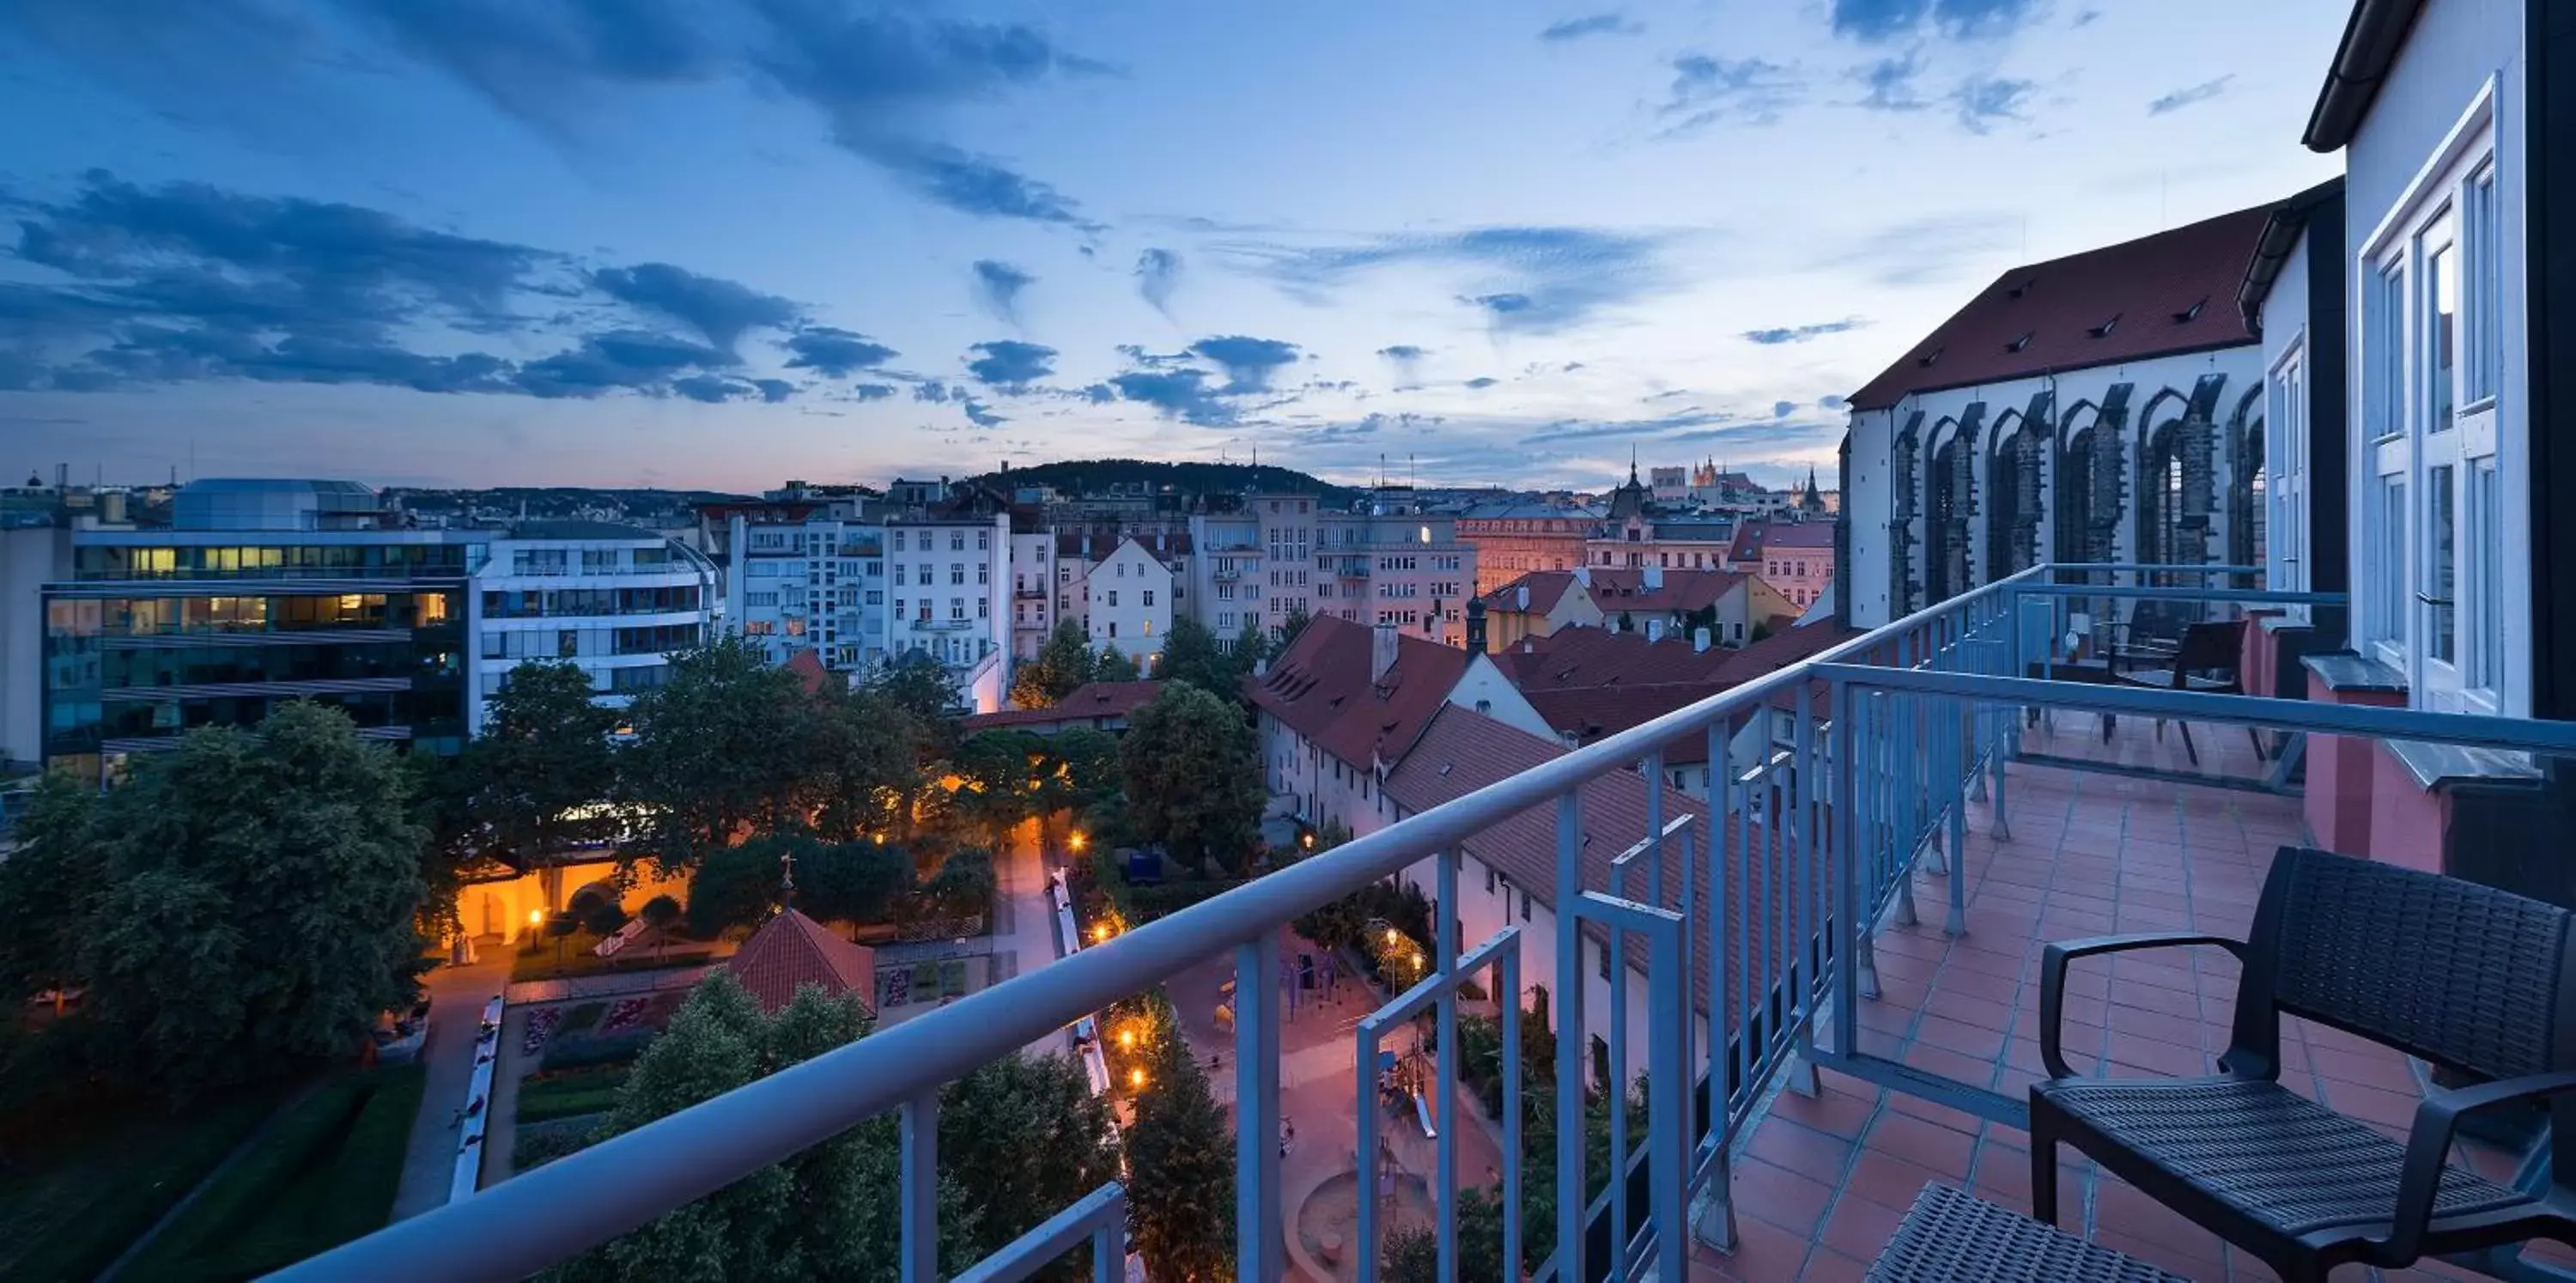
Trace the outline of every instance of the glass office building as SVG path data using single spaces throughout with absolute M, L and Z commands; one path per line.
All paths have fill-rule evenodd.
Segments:
M 44 587 L 44 750 L 48 764 L 77 773 L 104 773 L 124 754 L 170 747 L 185 731 L 207 725 L 255 725 L 284 700 L 311 698 L 342 707 L 366 736 L 451 753 L 466 739 L 467 586 L 482 564 L 490 532 L 403 529 L 395 525 L 364 487 L 342 482 L 207 481 L 182 488 L 169 529 L 101 528 L 75 531 L 72 580 Z

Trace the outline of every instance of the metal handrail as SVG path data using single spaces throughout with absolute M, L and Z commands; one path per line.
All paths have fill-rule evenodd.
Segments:
M 2003 663 L 2013 652 L 2018 593 L 2040 587 L 2054 567 L 2043 564 L 1936 604 L 1810 658 L 1606 738 L 1064 959 L 513 1178 L 505 1184 L 408 1220 L 284 1270 L 278 1277 L 301 1280 L 364 1276 L 372 1281 L 521 1277 L 702 1197 L 878 1115 L 901 1109 L 918 1131 L 934 1126 L 938 1087 L 1232 948 L 1249 971 L 1237 1031 L 1258 1022 L 1281 925 L 1438 854 L 1512 816 L 1554 803 L 1562 864 L 1571 859 L 1576 791 L 1588 781 L 1626 770 L 1683 735 L 1707 733 L 1715 765 L 1738 726 L 1794 691 L 1801 711 L 1834 720 L 1830 745 L 1801 720 L 1799 742 L 1846 793 L 1860 773 L 1841 703 L 1811 706 L 1811 685 L 1901 687 L 1988 705 L 2074 702 L 2219 720 L 2249 716 L 2252 699 L 2087 687 L 2076 698 L 2061 684 L 1946 670 Z M 1864 819 L 1893 841 L 1963 821 L 1955 784 L 1986 770 L 1999 736 L 1983 721 L 1967 747 L 1959 733 L 1991 709 L 1961 709 L 1942 731 L 1931 719 L 1880 730 L 1941 743 L 1938 763 L 1913 763 L 1915 795 L 1873 782 L 1873 798 L 1832 827 L 1846 856 Z M 1804 1039 L 1807 1000 L 1794 998 L 1795 1018 L 1763 1019 L 1763 1048 L 1735 1052 L 1740 1094 L 1711 1091 L 1711 1130 L 1723 1136 L 1752 1094 L 1751 1079 L 1777 1072 L 1792 1038 Z M 1276 1219 L 1275 1161 L 1265 1174 L 1250 1166 L 1273 1149 L 1263 1138 L 1237 1157 L 1258 1180 L 1238 1179 L 1238 1208 L 1249 1208 L 1244 1251 Z M 1911 889 L 1892 851 L 1867 853 L 1870 878 L 1848 857 L 1835 878 L 1875 902 Z M 1802 856 L 1826 853 L 1807 816 L 1827 796 L 1813 781 L 1796 781 L 1787 822 Z M 1560 868 L 1558 977 L 1583 962 L 1571 938 L 1584 889 Z M 1244 1097 L 1242 1137 L 1264 1138 L 1263 1119 L 1275 1129 L 1275 1063 Z M 1825 927 L 1811 867 L 1787 922 L 1804 959 L 1808 935 Z M 2354 727 L 2441 739 L 2392 709 L 2307 709 L 2366 718 Z M 1708 1013 L 1712 1085 L 1724 1084 L 1728 1002 L 1713 990 Z M 1712 879 L 1708 931 L 1746 909 Z M 1560 1040 L 1560 1076 L 1581 1074 L 1571 1037 Z M 1787 982 L 1767 961 L 1738 988 Z M 1818 978 L 1804 960 L 1788 967 L 1810 995 Z M 1773 878 L 1790 858 L 1785 845 L 1767 856 Z M 1578 987 L 1566 991 L 1566 1019 L 1579 1019 Z M 1560 1181 L 1582 1181 L 1578 1149 Z M 1580 1217 L 1580 1197 L 1559 1208 L 1563 1217 Z M 1990 769 L 1999 812 L 2003 775 Z M 1658 1211 L 1657 1231 L 1681 1229 Z

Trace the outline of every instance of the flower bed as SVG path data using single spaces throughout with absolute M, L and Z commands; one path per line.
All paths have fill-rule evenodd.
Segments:
M 598 1036 L 610 1037 L 641 1026 L 651 999 L 644 997 L 628 997 L 617 1000 L 600 1020 L 597 1029 Z
M 535 1008 L 530 1014 L 523 1034 L 522 1051 L 523 1056 L 537 1056 L 562 1019 L 562 1011 L 553 1005 Z

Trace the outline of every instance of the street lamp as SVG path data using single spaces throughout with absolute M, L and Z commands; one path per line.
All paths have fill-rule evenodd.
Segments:
M 1069 846 L 1072 851 L 1078 853 L 1084 850 L 1087 842 L 1086 834 L 1076 831 L 1069 835 Z
M 1146 1086 L 1147 1078 L 1144 1069 L 1140 1067 L 1131 1070 L 1129 1081 L 1132 1089 L 1140 1091 Z

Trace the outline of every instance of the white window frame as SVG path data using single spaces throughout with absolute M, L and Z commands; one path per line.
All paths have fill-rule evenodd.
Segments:
M 2356 611 L 2366 652 L 2407 673 L 2410 705 L 2444 711 L 2505 712 L 2518 704 L 2504 649 L 2508 629 L 2505 568 L 2513 505 L 2503 486 L 2498 447 L 2503 355 L 2502 178 L 2495 117 L 2496 81 L 2490 78 L 2356 254 L 2358 359 L 2363 409 L 2358 428 L 2368 466 L 2356 480 Z M 2449 412 L 2442 416 L 2430 372 L 2439 335 L 2429 321 L 2435 293 L 2433 258 L 2447 249 L 2459 282 L 2447 354 L 2452 374 Z M 2447 624 L 2448 646 L 2436 644 Z
M 2308 488 L 2311 452 L 2309 367 L 2307 361 L 2305 328 L 2293 334 L 2286 347 L 2267 374 L 2265 503 L 2269 506 L 2265 528 L 2266 579 L 2277 591 L 2311 592 L 2313 580 L 2310 562 L 2311 506 Z M 2287 616 L 2305 623 L 2312 619 L 2311 608 L 2302 603 L 2288 609 Z

